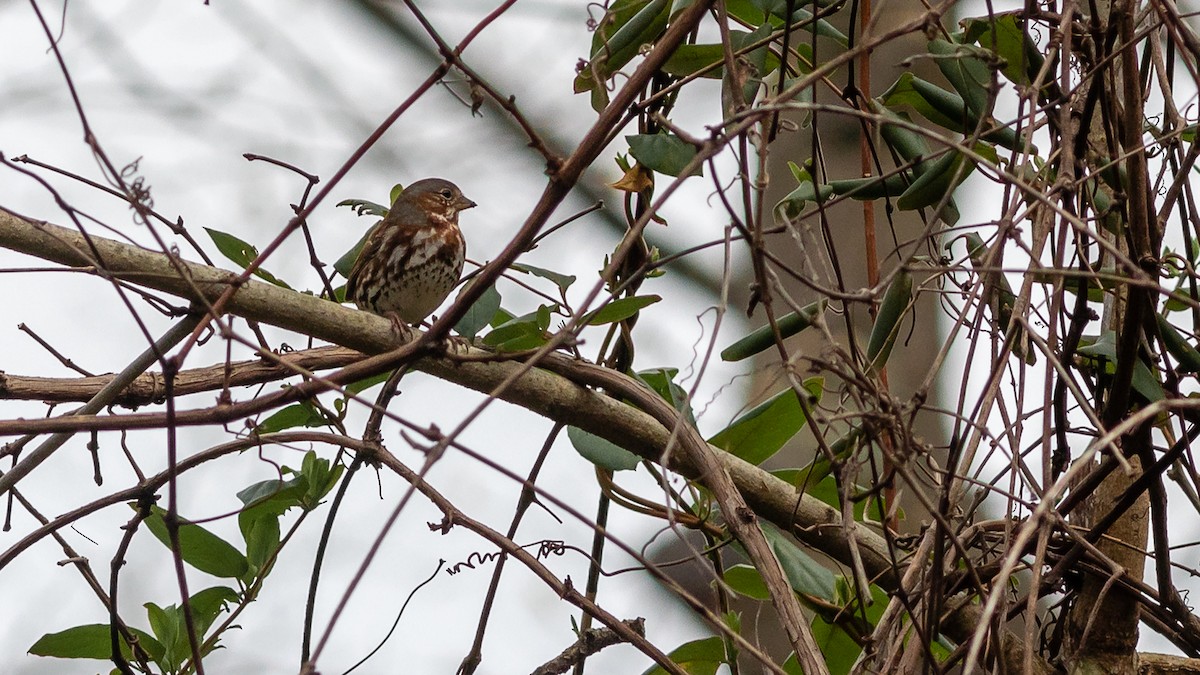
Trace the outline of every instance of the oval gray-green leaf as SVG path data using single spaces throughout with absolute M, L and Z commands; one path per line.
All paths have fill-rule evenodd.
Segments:
M 469 340 L 474 338 L 478 332 L 487 326 L 495 315 L 501 304 L 501 296 L 493 284 L 488 286 L 462 317 L 455 326 L 455 331 L 461 336 Z M 459 296 L 469 288 L 470 283 L 460 291 Z
M 740 417 L 710 439 L 709 443 L 752 464 L 758 465 L 778 452 L 806 423 L 802 405 L 795 390 L 789 388 L 777 394 Z M 818 400 L 822 392 L 823 379 L 818 377 L 804 381 L 804 388 L 813 401 Z
M 343 254 L 333 265 L 334 269 L 344 278 L 348 278 L 351 270 L 368 238 L 375 228 L 380 223 L 376 223 L 363 234 L 358 242 L 350 249 Z
M 111 632 L 109 624 L 89 624 L 72 627 L 59 632 L 45 634 L 28 649 L 29 653 L 38 656 L 108 660 L 112 658 L 111 647 Z M 156 639 L 144 631 L 130 627 L 131 632 L 138 638 L 138 642 L 154 660 L 161 658 L 163 653 L 163 647 Z M 128 658 L 132 655 L 127 643 L 122 638 L 120 644 L 122 653 Z
M 1155 318 L 1165 345 L 1168 351 L 1178 361 L 1177 370 L 1181 372 L 1200 372 L 1200 354 L 1168 320 L 1162 314 L 1156 314 Z
M 616 445 L 605 439 L 573 426 L 569 426 L 567 430 L 569 439 L 578 453 L 587 460 L 603 468 L 614 471 L 629 470 L 636 468 L 641 461 L 640 457 Z
M 323 426 L 327 421 L 311 403 L 303 402 L 287 406 L 274 413 L 256 427 L 256 433 L 272 433 L 295 427 L 306 427 L 310 428 Z
M 793 590 L 800 593 L 831 601 L 835 598 L 834 574 L 811 557 L 790 540 L 776 526 L 760 520 L 760 526 L 782 567 Z
M 632 316 L 644 308 L 661 300 L 659 295 L 646 295 L 621 298 L 613 301 L 589 315 L 584 322 L 588 325 L 600 325 L 624 320 Z
M 576 281 L 577 277 L 573 275 L 567 275 L 542 268 L 520 263 L 515 263 L 510 266 L 510 269 L 534 275 L 552 281 L 561 291 L 565 291 Z
M 911 300 L 912 294 L 912 276 L 905 270 L 901 269 L 894 278 L 887 290 L 881 303 L 869 340 L 867 353 L 868 363 L 872 370 L 878 371 L 886 364 L 898 335 L 901 322 Z
M 743 564 L 737 564 L 726 569 L 723 574 L 724 581 L 736 592 L 742 595 L 759 600 L 768 600 L 771 594 L 757 569 L 751 565 Z
M 697 154 L 697 148 L 674 134 L 659 133 L 657 134 L 643 134 L 626 136 L 631 155 L 642 165 L 656 172 L 671 176 L 679 176 Z M 698 166 L 689 175 L 699 176 L 703 174 L 702 167 Z
M 691 641 L 679 646 L 669 654 L 670 659 L 681 666 L 690 675 L 714 675 L 726 660 L 725 645 L 722 639 L 714 636 Z M 666 671 L 660 666 L 656 665 L 648 669 L 643 675 L 666 675 Z
M 249 565 L 245 557 L 233 546 L 213 533 L 198 525 L 184 521 L 179 527 L 178 534 L 181 555 L 184 561 L 196 569 L 220 578 L 240 578 L 248 569 Z M 164 518 L 166 511 L 160 507 L 153 505 L 151 514 L 144 522 L 153 535 L 170 550 L 171 541 Z
M 258 256 L 259 252 L 256 247 L 233 235 L 208 227 L 204 228 L 220 252 L 228 259 L 244 269 L 250 265 Z M 259 265 L 253 274 L 276 286 L 290 289 L 290 286 Z

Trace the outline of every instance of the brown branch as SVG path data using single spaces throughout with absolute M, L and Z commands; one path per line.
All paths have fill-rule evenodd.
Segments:
M 592 629 L 581 634 L 578 640 L 553 659 L 532 671 L 532 675 L 557 675 L 565 672 L 591 655 L 607 647 L 625 642 L 623 637 L 611 629 Z M 639 635 L 644 636 L 645 628 L 643 618 L 621 622 Z
M 22 322 L 18 324 L 17 328 L 28 335 L 53 356 L 65 367 L 75 371 L 87 377 L 93 376 L 93 374 L 74 363 L 74 361 L 62 354 L 26 324 Z
M 984 617 L 980 606 L 971 601 L 957 602 L 957 607 L 945 615 L 940 624 L 942 629 L 950 638 L 963 645 L 967 644 L 978 631 L 987 629 L 987 625 L 983 621 Z M 1027 655 L 1033 651 L 1034 647 L 1006 632 L 1003 639 L 999 641 L 1001 654 L 998 660 L 1013 667 L 1026 662 Z M 1035 657 L 1031 663 L 1031 669 L 1026 672 L 1030 675 L 1049 675 L 1059 672 L 1046 661 Z
M 1200 659 L 1182 657 L 1173 655 L 1150 653 L 1140 653 L 1139 657 L 1138 670 L 1139 675 L 1193 675 L 1200 674 Z
M 174 393 L 178 396 L 218 390 L 226 386 L 234 387 L 255 385 L 271 382 L 296 374 L 298 370 L 317 371 L 343 367 L 365 358 L 361 352 L 341 347 L 327 346 L 282 354 L 277 357 L 282 364 L 256 359 L 180 371 L 176 378 Z M 56 378 L 16 375 L 0 372 L 0 400 L 33 400 L 51 403 L 88 401 L 116 376 L 110 374 L 79 378 Z M 114 400 L 113 404 L 131 408 L 162 402 L 164 394 L 162 375 L 156 372 L 148 372 L 138 377 Z

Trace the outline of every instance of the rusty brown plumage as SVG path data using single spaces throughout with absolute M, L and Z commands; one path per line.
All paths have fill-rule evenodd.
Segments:
M 393 203 L 386 217 L 374 227 L 349 274 L 345 298 L 363 309 L 417 326 L 441 304 L 459 281 L 465 257 L 465 242 L 458 224 L 458 212 L 476 206 L 451 182 L 436 178 L 417 181 L 404 190 Z

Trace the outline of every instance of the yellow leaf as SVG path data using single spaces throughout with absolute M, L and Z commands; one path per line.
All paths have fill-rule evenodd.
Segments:
M 654 185 L 653 172 L 647 169 L 637 162 L 631 168 L 627 170 L 619 180 L 609 185 L 613 188 L 636 194 L 652 188 Z

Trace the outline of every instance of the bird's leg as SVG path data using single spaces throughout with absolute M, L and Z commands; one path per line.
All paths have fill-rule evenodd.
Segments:
M 416 339 L 417 333 L 415 329 L 407 324 L 397 313 L 393 312 L 387 315 L 391 323 L 393 333 L 399 344 L 406 344 Z
M 458 355 L 466 355 L 470 350 L 471 344 L 465 337 L 453 335 L 455 336 L 447 336 L 445 340 L 447 352 Z
M 449 354 L 466 355 L 469 351 L 471 344 L 467 339 L 460 336 L 449 335 L 442 339 L 442 347 L 445 352 Z M 424 324 L 426 328 L 431 327 L 431 323 L 427 321 Z M 436 321 L 436 316 L 431 318 Z

